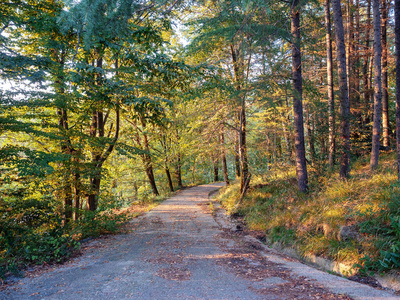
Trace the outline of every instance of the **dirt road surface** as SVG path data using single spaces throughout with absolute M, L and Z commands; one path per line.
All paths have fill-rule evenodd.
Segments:
M 18 280 L 0 293 L 0 299 L 228 299 L 400 299 L 392 293 L 376 289 L 313 269 L 296 261 L 276 253 L 249 236 L 235 234 L 213 217 L 208 206 L 208 195 L 222 186 L 222 184 L 209 184 L 183 190 L 143 216 L 130 222 L 131 232 L 93 241 L 84 244 L 84 254 L 68 263 L 54 268 L 40 274 Z

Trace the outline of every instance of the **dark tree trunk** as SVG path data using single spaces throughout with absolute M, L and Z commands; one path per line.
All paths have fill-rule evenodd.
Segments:
M 382 0 L 382 31 L 381 29 L 382 37 L 382 97 L 382 127 L 383 147 L 389 147 L 390 143 L 389 118 L 389 113 L 388 90 L 388 55 L 387 34 L 388 12 L 388 5 L 387 0 Z
M 146 164 L 145 171 L 152 189 L 152 191 L 155 196 L 159 196 L 159 193 L 156 185 L 153 168 L 152 165 L 151 160 L 149 161 L 147 156 L 146 160 Z
M 222 158 L 222 168 L 225 184 L 228 185 L 230 184 L 228 175 L 227 162 L 225 150 L 225 136 L 223 131 L 222 130 L 220 137 L 221 152 Z
M 249 184 L 250 176 L 248 168 L 247 148 L 246 141 L 246 105 L 245 96 L 239 94 L 240 99 L 240 105 L 238 113 L 239 121 L 239 138 L 238 149 L 240 161 L 240 169 L 241 175 L 240 179 L 241 185 L 241 190 L 242 194 L 244 194 Z M 236 88 L 239 93 L 242 89 L 244 77 L 243 62 L 242 53 L 231 44 L 231 52 Z
M 379 0 L 373 0 L 373 14 L 374 36 L 374 112 L 373 121 L 372 144 L 370 166 L 372 170 L 376 168 L 378 164 L 379 156 L 380 137 L 381 117 L 381 53 L 382 55 L 381 46 L 381 26 L 380 13 Z
M 394 8 L 395 12 L 395 44 L 396 74 L 396 139 L 397 161 L 397 167 L 398 179 L 400 183 L 400 0 L 395 0 Z
M 355 18 L 354 43 L 353 42 L 354 60 L 353 70 L 354 84 L 354 94 L 355 102 L 357 106 L 357 123 L 359 127 L 362 123 L 362 118 L 360 108 L 360 81 L 360 57 L 359 53 L 360 37 L 360 4 L 358 0 L 356 2 Z
M 240 178 L 241 174 L 240 164 L 239 151 L 238 138 L 236 138 L 234 139 L 238 141 L 235 144 L 234 154 L 235 162 L 235 166 L 236 178 Z
M 343 23 L 340 0 L 332 0 L 333 17 L 335 26 L 335 31 L 337 54 L 339 84 L 340 113 L 340 119 L 341 125 L 340 140 L 341 150 L 340 169 L 339 176 L 343 179 L 348 178 L 350 170 L 350 137 L 349 139 L 350 129 L 349 123 L 350 115 L 350 108 L 348 94 L 346 66 L 346 55 L 344 39 L 344 34 Z
M 169 168 L 168 167 L 168 166 L 165 167 L 165 171 L 167 178 L 168 182 L 170 191 L 173 192 L 174 192 L 173 184 Z
M 301 192 L 308 192 L 308 176 L 305 156 L 304 133 L 302 97 L 302 80 L 301 63 L 300 40 L 300 5 L 299 0 L 294 0 L 291 10 L 291 31 L 293 40 L 292 45 L 292 62 L 293 84 L 293 105 L 295 128 L 295 142 L 296 164 L 296 170 L 298 183 L 298 187 Z
M 181 170 L 181 157 L 179 153 L 178 155 L 176 164 L 175 173 L 175 178 L 177 182 L 178 188 L 178 189 L 182 189 L 183 185 L 182 183 Z
M 87 208 L 91 211 L 95 211 L 98 206 L 98 200 L 100 189 L 102 170 L 102 166 L 113 150 L 119 136 L 120 122 L 120 113 L 118 103 L 116 109 L 115 130 L 113 140 L 109 143 L 99 146 L 94 147 L 91 153 L 92 157 L 91 166 L 92 164 L 92 171 L 89 179 L 90 189 L 87 198 Z M 92 121 L 90 131 L 90 136 L 94 139 L 101 138 L 101 139 L 105 137 L 105 128 L 108 114 L 104 115 L 101 107 L 101 103 L 97 103 L 92 115 Z M 100 56 L 97 60 L 96 68 L 102 69 L 103 64 L 103 60 Z M 96 75 L 97 86 L 100 88 L 102 84 L 101 81 L 101 73 Z M 114 126 L 110 126 L 110 131 L 108 135 L 109 136 Z
M 241 189 L 242 193 L 245 193 L 249 185 L 250 173 L 249 175 L 248 164 L 247 155 L 246 132 L 246 117 L 245 100 L 243 100 L 242 105 L 240 109 L 240 126 L 239 145 L 239 149 L 241 173 Z
M 371 52 L 370 49 L 370 39 L 371 17 L 371 0 L 368 0 L 367 9 L 367 20 L 365 36 L 365 42 L 364 59 L 362 71 L 363 73 L 363 82 L 364 104 L 364 124 L 369 123 L 370 107 L 370 96 L 369 73 L 369 65 Z
M 74 202 L 74 213 L 73 218 L 74 220 L 78 220 L 80 216 L 79 212 L 80 208 L 80 196 L 81 192 L 80 183 L 80 174 L 78 170 L 79 159 L 75 157 L 74 161 L 76 165 L 75 167 L 74 176 L 74 196 L 75 194 Z
M 95 211 L 97 209 L 98 205 L 98 196 L 100 191 L 101 177 L 101 171 L 95 169 L 96 173 L 96 174 L 90 177 L 90 192 L 88 196 L 87 203 L 87 209 L 91 211 Z
M 327 61 L 327 83 L 328 105 L 328 114 L 329 136 L 329 158 L 328 160 L 331 167 L 334 165 L 335 161 L 336 141 L 335 136 L 335 105 L 334 101 L 333 78 L 333 66 L 332 43 L 331 31 L 330 10 L 330 0 L 325 0 L 325 15 L 326 37 Z
M 214 159 L 213 162 L 213 168 L 214 178 L 214 182 L 218 182 L 219 180 L 219 165 L 218 167 L 219 162 L 218 159 Z
M 162 147 L 164 151 L 165 160 L 164 161 L 164 167 L 168 182 L 169 188 L 171 192 L 174 192 L 173 184 L 171 176 L 171 173 L 169 169 L 169 158 L 168 149 L 167 138 L 165 134 L 162 134 L 160 141 Z
M 159 193 L 157 188 L 155 179 L 154 174 L 152 162 L 150 154 L 150 150 L 149 141 L 147 135 L 148 134 L 143 133 L 143 141 L 144 149 L 146 152 L 143 156 L 143 160 L 145 167 L 145 171 L 148 177 L 153 193 L 155 196 L 159 196 Z M 142 125 L 144 129 L 145 127 L 145 123 L 142 119 Z

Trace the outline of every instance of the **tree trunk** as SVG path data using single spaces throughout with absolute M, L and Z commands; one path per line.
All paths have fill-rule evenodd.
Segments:
M 305 118 L 306 121 L 307 141 L 309 152 L 310 161 L 311 165 L 314 165 L 315 159 L 315 151 L 313 134 L 312 121 L 309 103 L 306 102 L 304 106 L 304 111 L 306 115 Z
M 94 211 L 97 209 L 98 205 L 98 198 L 100 190 L 101 178 L 101 169 L 99 170 L 95 170 L 96 174 L 91 176 L 90 181 L 90 193 L 88 194 L 87 203 L 87 209 L 90 211 Z
M 81 194 L 80 185 L 80 174 L 77 168 L 78 168 L 79 161 L 78 158 L 75 158 L 75 162 L 76 164 L 74 174 L 74 192 L 75 196 L 74 201 L 75 203 L 74 208 L 74 213 L 73 218 L 75 221 L 79 219 L 80 215 L 79 213 L 80 207 L 80 192 Z
M 149 156 L 147 155 L 146 154 L 145 162 L 146 166 L 145 167 L 145 171 L 152 189 L 152 191 L 155 196 L 159 196 L 159 193 L 156 185 L 153 168 L 152 165 L 151 160 L 149 160 Z
M 337 54 L 339 84 L 340 113 L 341 129 L 340 135 L 341 153 L 339 177 L 343 179 L 348 178 L 350 170 L 350 140 L 349 136 L 350 132 L 350 127 L 349 123 L 350 115 L 350 108 L 348 94 L 346 66 L 346 53 L 344 39 L 344 34 L 343 23 L 340 0 L 332 0 L 333 16 L 335 27 L 335 31 Z
M 335 136 L 335 106 L 334 101 L 333 78 L 333 66 L 332 43 L 331 31 L 330 10 L 330 0 L 325 0 L 325 15 L 326 37 L 327 61 L 327 83 L 328 105 L 328 115 L 329 137 L 329 166 L 333 166 L 335 162 L 336 141 Z
M 298 187 L 301 192 L 308 192 L 308 176 L 305 156 L 304 133 L 302 98 L 302 80 L 301 63 L 300 40 L 300 5 L 299 0 L 294 0 L 291 9 L 291 31 L 293 40 L 292 45 L 292 62 L 293 84 L 293 105 L 295 129 L 295 142 L 296 164 L 296 170 L 298 183 Z
M 174 192 L 173 184 L 169 168 L 167 167 L 169 166 L 165 166 L 165 172 L 167 177 L 169 188 L 171 192 Z
M 220 140 L 222 159 L 222 167 L 225 184 L 228 185 L 230 184 L 228 175 L 227 162 L 225 150 L 225 139 L 224 132 L 222 131 L 220 136 Z
M 388 12 L 388 5 L 387 0 L 382 0 L 382 31 L 381 29 L 382 37 L 382 97 L 382 127 L 383 147 L 389 147 L 390 143 L 389 118 L 388 88 L 388 55 L 387 34 Z
M 360 56 L 359 52 L 360 38 L 360 5 L 359 0 L 356 1 L 355 20 L 354 41 L 353 45 L 354 57 L 353 73 L 354 83 L 354 96 L 355 102 L 357 106 L 357 112 L 356 110 L 357 119 L 356 121 L 359 127 L 362 123 L 362 119 L 360 107 Z
M 372 141 L 372 145 L 370 165 L 371 171 L 377 167 L 379 158 L 380 135 L 381 117 L 381 53 L 382 55 L 381 46 L 381 26 L 380 13 L 379 0 L 373 0 L 373 14 L 374 36 L 374 109 L 373 124 Z
M 369 75 L 370 49 L 370 37 L 371 19 L 370 14 L 371 16 L 371 0 L 368 0 L 367 9 L 367 21 L 365 37 L 366 39 L 365 43 L 364 58 L 363 66 L 362 70 L 363 74 L 363 83 L 364 103 L 365 107 L 364 108 L 364 124 L 365 124 L 369 123 L 369 119 L 368 117 L 370 113 L 370 94 Z
M 153 193 L 155 196 L 159 196 L 159 193 L 156 185 L 153 168 L 152 162 L 150 154 L 150 149 L 149 142 L 147 134 L 143 132 L 143 141 L 144 149 L 146 152 L 143 156 L 143 161 L 145 166 L 145 170 L 149 180 Z M 145 128 L 145 123 L 142 119 L 142 127 Z
M 400 0 L 395 0 L 394 8 L 395 14 L 395 48 L 396 70 L 396 139 L 397 161 L 397 166 L 398 180 L 400 183 Z
M 214 182 L 218 182 L 219 180 L 219 168 L 218 163 L 219 165 L 218 155 L 217 158 L 212 157 L 213 163 L 213 170 L 214 178 Z
M 119 136 L 120 122 L 120 116 L 119 105 L 117 102 L 115 125 L 116 123 L 114 136 L 112 142 L 101 146 L 95 146 L 91 152 L 92 158 L 91 164 L 92 166 L 92 172 L 89 179 L 90 189 L 87 198 L 87 208 L 91 211 L 96 211 L 98 204 L 98 200 L 100 188 L 102 168 L 103 164 L 112 152 Z M 105 137 L 105 128 L 107 119 L 104 115 L 102 110 L 101 103 L 97 103 L 92 114 L 92 121 L 90 129 L 90 134 L 91 138 L 96 139 L 100 138 L 101 139 Z M 97 87 L 101 87 L 102 84 L 101 79 L 102 74 L 98 73 L 96 76 Z M 97 58 L 96 68 L 102 69 L 103 63 L 102 57 Z M 110 126 L 109 136 L 111 133 L 111 129 L 114 126 Z
M 179 153 L 178 155 L 176 165 L 175 173 L 175 178 L 177 182 L 178 188 L 178 189 L 182 189 L 183 185 L 182 183 L 181 170 L 181 157 Z
M 245 96 L 239 95 L 241 99 L 238 113 L 239 119 L 239 147 L 238 147 L 240 162 L 240 169 L 241 175 L 240 179 L 241 185 L 241 190 L 242 194 L 244 194 L 249 184 L 249 179 L 248 160 L 247 156 L 246 133 L 246 105 Z M 237 48 L 236 50 L 232 44 L 231 46 L 231 53 L 235 79 L 236 89 L 239 93 L 242 89 L 243 79 L 244 74 L 243 65 L 243 58 L 241 57 L 242 53 L 241 54 Z

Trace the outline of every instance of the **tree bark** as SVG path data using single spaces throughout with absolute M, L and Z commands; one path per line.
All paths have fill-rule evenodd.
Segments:
M 218 182 L 219 180 L 219 165 L 218 167 L 219 162 L 218 155 L 215 159 L 215 157 L 212 158 L 213 162 L 213 168 L 214 178 L 214 182 Z
M 365 42 L 364 59 L 362 71 L 363 73 L 363 82 L 364 104 L 364 124 L 369 123 L 369 119 L 368 115 L 370 114 L 370 96 L 369 73 L 370 51 L 370 37 L 371 19 L 370 14 L 371 16 L 371 0 L 368 0 L 367 7 L 367 20 L 365 36 Z
M 165 166 L 165 172 L 167 177 L 169 188 L 171 192 L 174 192 L 173 184 L 169 168 L 167 167 L 169 166 Z
M 175 178 L 177 182 L 178 188 L 178 189 L 182 189 L 183 185 L 182 183 L 181 170 L 181 157 L 179 153 L 178 153 L 176 165 L 175 172 Z
M 294 0 L 291 9 L 291 31 L 293 40 L 292 43 L 292 52 L 293 96 L 293 105 L 295 129 L 295 142 L 296 164 L 296 168 L 298 187 L 301 192 L 308 192 L 308 178 L 305 154 L 304 135 L 303 110 L 302 103 L 302 76 L 301 63 L 300 40 L 300 4 L 299 0 Z
M 388 12 L 388 5 L 387 0 L 382 0 L 382 23 L 381 27 L 382 27 L 381 31 L 382 35 L 381 40 L 382 38 L 382 127 L 383 147 L 389 147 L 390 143 L 389 117 L 388 87 L 388 55 L 387 34 Z
M 371 157 L 370 162 L 370 166 L 371 170 L 375 169 L 378 165 L 379 155 L 381 118 L 381 56 L 382 52 L 381 49 L 381 26 L 380 13 L 379 0 L 373 0 L 373 15 L 374 37 L 374 112 L 373 121 L 372 144 Z
M 116 125 L 113 140 L 109 143 L 104 145 L 103 147 L 97 146 L 91 151 L 92 157 L 91 166 L 92 164 L 92 171 L 89 180 L 90 189 L 87 196 L 87 208 L 91 211 L 95 211 L 98 206 L 98 200 L 100 189 L 102 170 L 102 166 L 112 152 L 119 137 L 120 123 L 120 114 L 119 105 L 117 102 L 115 114 L 116 117 L 115 122 Z M 108 115 L 104 116 L 100 103 L 99 103 L 94 110 L 92 116 L 92 121 L 90 131 L 90 135 L 93 139 L 98 138 L 105 138 L 105 128 Z M 103 60 L 101 56 L 97 60 L 96 67 L 101 69 L 103 65 Z M 96 75 L 97 86 L 101 87 L 101 73 Z M 118 67 L 117 62 L 115 67 Z M 109 133 L 111 135 L 111 128 Z
M 220 137 L 221 152 L 222 168 L 224 180 L 226 185 L 228 185 L 230 184 L 229 179 L 227 166 L 227 162 L 225 150 L 225 136 L 223 131 L 222 130 Z
M 400 183 L 400 0 L 395 0 L 394 4 L 395 18 L 395 48 L 396 70 L 396 127 L 396 139 L 397 161 L 397 166 L 398 180 Z
M 335 105 L 334 101 L 333 78 L 333 66 L 332 43 L 331 29 L 330 12 L 330 0 L 325 0 L 325 20 L 326 32 L 327 66 L 327 83 L 328 105 L 328 115 L 329 137 L 329 166 L 333 166 L 335 162 L 336 141 L 335 136 Z
M 245 96 L 239 95 L 240 99 L 241 98 L 238 112 L 239 122 L 239 140 L 238 147 L 240 162 L 240 169 L 241 175 L 240 179 L 241 185 L 241 192 L 244 194 L 249 184 L 249 179 L 248 160 L 247 156 L 246 133 L 246 105 Z M 243 65 L 242 53 L 231 44 L 231 53 L 235 79 L 236 89 L 239 93 L 242 89 L 243 79 L 244 74 Z
M 340 0 L 332 0 L 333 17 L 335 26 L 335 33 L 337 53 L 338 72 L 339 82 L 340 115 L 341 129 L 340 136 L 341 154 L 339 175 L 341 179 L 348 178 L 350 170 L 350 140 L 349 136 L 350 132 L 350 107 L 349 103 L 347 79 L 346 64 L 346 53 L 344 39 L 343 19 L 342 16 Z

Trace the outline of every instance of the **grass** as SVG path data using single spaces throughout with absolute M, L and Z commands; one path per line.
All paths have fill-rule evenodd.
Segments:
M 319 166 L 315 168 L 309 167 L 310 190 L 308 194 L 298 193 L 294 166 L 275 170 L 270 174 L 262 176 L 254 176 L 249 190 L 239 206 L 239 184 L 235 183 L 223 189 L 218 198 L 230 214 L 238 213 L 243 215 L 247 224 L 250 229 L 264 232 L 269 243 L 278 243 L 295 248 L 303 255 L 313 254 L 344 263 L 354 265 L 354 268 L 366 272 L 384 271 L 395 268 L 400 268 L 400 187 L 397 178 L 395 155 L 390 153 L 381 155 L 379 168 L 371 173 L 367 160 L 359 160 L 352 165 L 351 178 L 344 181 L 339 179 L 337 170 L 329 170 Z M 345 236 L 341 234 L 348 228 L 354 234 Z

